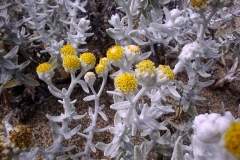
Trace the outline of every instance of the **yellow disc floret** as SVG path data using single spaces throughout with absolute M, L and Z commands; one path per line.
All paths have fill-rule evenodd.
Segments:
M 38 67 L 36 69 L 37 72 L 40 73 L 44 73 L 52 69 L 52 66 L 48 63 L 44 62 L 44 63 L 38 65 Z
M 114 61 L 120 60 L 122 57 L 124 53 L 123 48 L 123 47 L 115 45 L 115 46 L 112 47 L 108 49 L 107 54 L 106 54 L 108 59 Z
M 136 72 L 137 70 L 138 74 L 143 75 L 143 74 L 154 75 L 155 73 L 155 67 L 153 62 L 149 60 L 144 60 L 142 61 L 136 65 Z
M 133 91 L 137 88 L 138 84 L 138 80 L 135 76 L 134 74 L 130 73 L 126 73 L 119 75 L 115 78 L 114 83 L 115 87 L 121 92 L 124 94 L 129 94 L 133 93 Z
M 77 70 L 80 66 L 80 61 L 76 55 L 69 55 L 63 58 L 63 66 L 65 69 L 65 70 L 69 71 L 73 71 Z
M 17 148 L 24 149 L 29 148 L 32 142 L 32 130 L 24 125 L 19 125 L 14 128 L 14 130 L 9 131 L 9 138 L 10 142 L 13 146 Z
M 95 65 L 96 59 L 94 55 L 95 54 L 89 53 L 84 53 L 80 55 L 80 58 L 81 62 L 86 64 L 87 65 Z
M 236 157 L 239 158 L 240 158 L 240 122 L 233 122 L 227 130 L 224 135 L 223 139 L 225 143 L 225 148 Z
M 204 8 L 207 4 L 208 0 L 190 0 L 190 6 L 194 9 L 195 9 L 199 10 Z
M 161 76 L 158 78 L 168 78 L 166 79 L 170 80 L 174 79 L 175 75 L 174 77 L 174 72 L 173 71 L 169 66 L 163 65 L 159 65 L 158 69 L 157 67 L 158 72 L 160 72 L 162 73 L 158 75 Z
M 72 45 L 68 44 L 66 45 L 65 45 L 61 48 L 60 53 L 65 56 L 68 55 L 74 55 L 75 53 L 75 49 Z

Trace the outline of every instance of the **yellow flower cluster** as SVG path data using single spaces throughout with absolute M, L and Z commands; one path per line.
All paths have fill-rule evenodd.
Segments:
M 10 142 L 14 147 L 22 149 L 26 149 L 26 148 L 30 147 L 30 146 L 32 142 L 32 130 L 24 125 L 19 125 L 14 128 L 14 130 L 9 131 L 9 138 Z
M 124 52 L 123 47 L 115 45 L 115 46 L 112 47 L 108 49 L 107 53 L 106 54 L 108 59 L 112 61 L 116 61 L 121 59 L 123 56 Z
M 67 55 L 69 56 L 65 56 L 63 59 L 63 67 L 68 71 L 73 71 L 77 70 L 80 66 L 80 61 L 76 55 Z
M 44 73 L 52 69 L 52 66 L 48 63 L 44 62 L 44 63 L 38 65 L 38 67 L 36 69 L 37 72 L 40 73 Z
M 198 9 L 196 10 L 204 9 L 202 8 L 206 7 L 208 0 L 190 0 L 190 6 L 194 9 Z
M 87 65 L 95 65 L 96 59 L 94 55 L 95 54 L 90 53 L 86 53 L 88 52 L 81 54 L 80 57 L 81 62 L 86 64 Z
M 174 72 L 173 71 L 169 66 L 163 65 L 158 65 L 160 66 L 156 69 L 161 72 L 162 72 L 162 75 L 160 75 L 170 80 L 173 80 L 175 76 L 174 77 Z
M 240 141 L 239 143 L 240 137 L 240 122 L 233 122 L 225 133 L 223 139 L 225 143 L 225 148 L 236 157 L 239 159 L 240 157 Z
M 63 56 L 70 55 L 74 55 L 75 53 L 75 49 L 72 45 L 68 44 L 64 45 L 61 49 L 60 52 Z
M 134 74 L 130 73 L 124 73 L 122 74 L 117 76 L 114 80 L 114 84 L 117 89 L 124 94 L 129 94 L 133 93 L 136 88 L 137 88 L 138 84 L 138 80 L 135 76 Z
M 142 75 L 146 74 L 150 75 L 154 75 L 155 73 L 155 67 L 153 62 L 149 60 L 144 60 L 142 61 L 136 65 L 136 70 L 138 73 L 138 74 Z

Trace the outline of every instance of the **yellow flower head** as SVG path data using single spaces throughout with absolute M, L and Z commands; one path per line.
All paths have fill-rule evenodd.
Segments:
M 225 143 L 225 148 L 236 157 L 239 159 L 240 157 L 240 142 L 239 144 L 240 136 L 240 122 L 233 122 L 227 130 L 224 135 L 223 139 Z
M 44 63 L 38 65 L 38 67 L 36 69 L 37 72 L 40 73 L 46 73 L 46 72 L 51 70 L 52 68 L 52 66 L 48 63 L 44 62 Z
M 96 62 L 96 58 L 95 58 L 94 54 L 90 53 L 86 53 L 88 52 L 81 54 L 80 57 L 81 64 L 85 66 L 83 67 L 88 66 L 94 67 L 92 66 L 94 66 Z
M 208 2 L 208 0 L 190 0 L 190 6 L 194 9 L 199 10 L 205 8 Z
M 174 73 L 173 71 L 169 66 L 163 65 L 159 65 L 159 67 L 157 69 L 157 81 L 158 83 L 162 83 L 166 82 L 170 80 L 173 80 L 175 76 L 174 77 Z
M 85 81 L 86 82 L 91 85 L 95 82 L 96 78 L 95 74 L 92 72 L 87 72 L 84 77 Z
M 60 53 L 64 56 L 70 55 L 74 55 L 76 52 L 75 48 L 71 45 L 70 44 L 66 44 L 68 45 L 65 45 L 61 48 Z
M 153 62 L 149 60 L 144 60 L 142 61 L 136 65 L 136 69 L 135 70 L 137 74 L 140 77 L 138 78 L 143 78 L 154 77 L 155 75 L 155 67 Z
M 107 64 L 105 63 L 100 63 L 95 67 L 95 71 L 97 74 L 104 73 L 102 72 L 107 71 Z
M 69 56 L 65 56 L 63 59 L 63 67 L 64 67 L 66 71 L 76 71 L 80 66 L 80 61 L 76 55 L 67 55 Z
M 96 78 L 94 73 L 92 72 L 87 72 L 85 75 L 85 77 L 90 78 L 88 79 L 95 78 Z
M 138 80 L 135 76 L 134 74 L 130 73 L 123 73 L 123 74 L 116 76 L 116 78 L 114 80 L 114 84 L 117 89 L 124 94 L 129 94 L 133 93 L 136 89 L 138 85 Z
M 108 49 L 107 54 L 106 54 L 108 59 L 112 61 L 116 61 L 121 59 L 122 58 L 124 53 L 123 48 L 123 47 L 115 45 L 115 46 L 112 47 Z
M 10 142 L 13 146 L 17 148 L 24 149 L 29 148 L 32 142 L 32 131 L 29 127 L 28 129 L 25 125 L 19 125 L 14 128 L 14 130 L 9 131 L 9 138 Z
M 137 59 L 140 54 L 140 47 L 135 45 L 129 45 L 125 47 L 124 48 L 125 52 L 127 60 L 128 60 L 128 62 L 132 63 L 133 62 Z

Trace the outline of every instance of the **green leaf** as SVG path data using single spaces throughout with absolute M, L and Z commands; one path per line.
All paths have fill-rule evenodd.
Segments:
M 240 39 L 240 33 L 236 31 L 232 31 L 234 32 L 232 33 L 236 38 Z
M 10 88 L 12 88 L 16 86 L 23 85 L 16 79 L 12 79 L 14 80 L 11 80 L 5 83 L 5 85 L 4 83 L 2 87 L 5 89 Z
M 0 95 L 1 95 L 3 88 L 4 87 L 0 86 Z
M 163 4 L 161 5 L 166 4 L 172 1 L 170 0 L 158 0 L 160 4 Z
M 220 26 L 219 30 L 219 34 L 226 39 L 226 31 L 222 28 Z
M 2 57 L 0 57 L 0 62 L 1 66 L 3 66 L 5 68 L 10 69 L 14 69 L 15 67 L 13 63 L 8 60 L 7 60 Z
M 20 46 L 16 46 L 12 49 L 11 50 L 11 51 L 7 53 L 8 54 L 3 57 L 6 59 L 10 59 L 14 58 L 18 51 L 19 47 Z
M 144 153 L 142 153 L 141 148 L 140 150 L 139 146 L 135 146 L 134 149 L 134 160 L 146 160 L 146 156 L 145 158 Z
M 35 80 L 28 76 L 24 75 L 21 75 L 17 76 L 17 78 L 18 79 L 20 83 L 25 84 L 31 86 L 39 86 L 39 82 Z
M 55 68 L 59 66 L 59 64 L 60 66 L 62 62 L 61 61 L 59 57 L 51 57 L 49 61 L 47 62 L 52 65 L 53 68 Z
M 184 155 L 183 157 L 182 143 L 181 136 L 179 137 L 178 138 L 175 144 L 172 157 L 171 156 L 171 160 L 185 160 Z
M 111 105 L 110 108 L 116 110 L 118 110 L 127 109 L 131 107 L 131 105 L 129 101 L 125 101 L 117 103 Z
M 22 71 L 23 69 L 29 65 L 30 61 L 29 59 L 28 61 L 26 61 L 21 64 L 17 66 L 18 70 L 18 72 Z

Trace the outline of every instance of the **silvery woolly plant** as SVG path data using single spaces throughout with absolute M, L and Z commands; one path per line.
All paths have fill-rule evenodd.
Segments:
M 62 0 L 49 0 L 51 1 L 43 0 L 16 0 L 16 3 L 21 6 L 24 10 L 25 16 L 23 19 L 24 23 L 29 29 L 33 30 L 35 34 L 32 35 L 29 40 L 33 42 L 43 42 L 45 50 L 40 51 L 43 53 L 47 52 L 51 53 L 51 61 L 50 61 L 52 65 L 56 65 L 61 64 L 61 59 L 58 54 L 60 49 L 66 42 L 71 45 L 75 48 L 77 52 L 83 52 L 87 49 L 81 49 L 81 45 L 86 43 L 86 38 L 92 35 L 92 33 L 86 33 L 86 31 L 90 29 L 90 21 L 83 17 L 82 13 L 86 12 L 85 7 L 88 1 L 81 2 L 77 0 L 73 2 L 69 0 L 64 1 Z
M 83 53 L 78 57 L 76 51 L 74 47 L 70 45 L 64 45 L 60 51 L 63 63 L 62 64 L 66 72 L 70 73 L 71 77 L 71 82 L 68 88 L 59 89 L 52 84 L 52 78 L 54 75 L 54 71 L 52 65 L 46 62 L 41 64 L 37 67 L 37 71 L 39 78 L 46 82 L 48 86 L 50 92 L 56 97 L 62 100 L 58 101 L 63 105 L 64 109 L 64 113 L 59 116 L 55 116 L 47 115 L 47 117 L 50 121 L 52 127 L 52 131 L 54 140 L 53 145 L 45 149 L 41 148 L 40 152 L 45 159 L 55 159 L 59 153 L 65 153 L 68 151 L 76 147 L 75 146 L 63 147 L 62 145 L 63 141 L 72 138 L 72 136 L 77 135 L 77 134 L 83 137 L 87 140 L 84 151 L 83 151 L 71 156 L 69 155 L 64 155 L 57 158 L 70 158 L 75 159 L 81 156 L 84 159 L 90 159 L 89 154 L 90 150 L 96 152 L 95 146 L 92 141 L 93 139 L 94 133 L 103 131 L 108 128 L 96 129 L 96 123 L 98 118 L 98 114 L 100 114 L 104 120 L 108 120 L 106 116 L 102 111 L 105 105 L 100 105 L 99 100 L 105 84 L 107 76 L 106 74 L 102 75 L 103 79 L 101 87 L 97 94 L 93 86 L 96 78 L 94 72 L 86 72 L 95 66 L 96 58 L 92 53 L 87 52 Z M 94 94 L 83 99 L 87 101 L 94 100 L 95 102 L 95 106 L 94 110 L 89 107 L 89 116 L 91 120 L 90 126 L 83 131 L 83 133 L 79 132 L 81 126 L 79 125 L 73 129 L 69 128 L 69 124 L 70 124 L 72 120 L 81 119 L 87 115 L 77 115 L 74 105 L 77 100 L 71 100 L 70 97 L 73 90 L 77 84 L 80 84 L 85 92 L 89 92 L 88 86 L 93 93 Z M 76 76 L 76 71 L 80 69 L 81 67 L 81 71 Z M 85 81 L 81 80 L 81 79 L 84 74 Z M 60 126 L 57 124 L 59 123 L 63 124 Z
M 223 10 L 223 8 L 230 7 L 234 4 L 234 1 L 209 1 L 198 3 L 197 1 L 191 0 L 189 4 L 191 9 L 188 13 L 192 13 L 190 19 L 194 24 L 196 26 L 197 30 L 196 34 L 197 38 L 196 40 L 183 46 L 180 55 L 178 56 L 179 62 L 175 65 L 174 72 L 176 74 L 180 72 L 185 68 L 186 68 L 188 76 L 188 81 L 187 86 L 181 82 L 176 82 L 178 88 L 182 93 L 181 97 L 178 97 L 175 102 L 182 107 L 185 112 L 187 112 L 193 116 L 197 114 L 195 106 L 202 106 L 204 105 L 203 101 L 207 98 L 197 96 L 198 94 L 203 88 L 213 84 L 214 80 L 210 80 L 205 82 L 199 82 L 199 76 L 205 77 L 209 77 L 212 75 L 207 73 L 208 70 L 217 59 L 222 56 L 220 50 L 221 44 L 214 40 L 210 37 L 206 35 L 207 28 L 211 26 L 208 25 L 214 23 L 215 15 Z M 202 59 L 206 59 L 209 61 L 204 64 Z
M 112 109 L 117 111 L 114 118 L 114 126 L 110 127 L 109 130 L 114 136 L 113 140 L 107 144 L 101 142 L 96 145 L 97 148 L 104 151 L 104 155 L 119 159 L 146 159 L 148 155 L 153 148 L 155 149 L 161 145 L 170 147 L 167 149 L 173 149 L 174 143 L 171 138 L 171 134 L 168 130 L 166 126 L 169 122 L 166 120 L 161 122 L 157 122 L 158 118 L 167 113 L 174 112 L 171 105 L 167 105 L 162 102 L 171 94 L 178 96 L 176 89 L 173 85 L 172 81 L 174 78 L 174 73 L 168 66 L 162 65 L 155 67 L 154 63 L 147 59 L 149 55 L 148 53 L 142 54 L 139 46 L 133 45 L 129 45 L 125 46 L 112 46 L 107 52 L 108 63 L 120 69 L 110 76 L 114 79 L 115 91 L 108 91 L 108 93 L 113 95 L 114 103 L 109 107 Z M 141 132 L 139 136 L 143 138 L 148 135 L 151 141 L 144 139 L 140 147 L 134 144 L 132 137 L 136 135 L 138 131 Z M 149 104 L 141 101 L 143 96 L 147 96 L 151 103 Z M 166 130 L 165 134 L 161 135 L 159 130 Z M 125 64 L 132 64 L 131 66 Z M 96 68 L 101 67 L 97 65 Z
M 192 127 L 193 129 L 193 133 L 191 137 L 191 142 L 188 149 L 184 149 L 182 144 L 181 137 L 179 137 L 177 142 L 175 143 L 175 147 L 173 153 L 172 160 L 200 160 L 204 159 L 209 160 L 227 160 L 225 159 L 234 160 L 238 160 L 240 157 L 240 146 L 238 142 L 238 136 L 240 129 L 240 123 L 239 118 L 235 119 L 230 112 L 224 112 L 224 114 L 222 115 L 216 113 L 204 114 L 199 115 L 195 117 Z
M 3 160 L 8 160 L 10 159 L 15 160 L 19 160 L 34 159 L 35 156 L 38 151 L 38 148 L 33 149 L 31 148 L 33 141 L 33 137 L 32 130 L 28 127 L 24 125 L 19 125 L 15 127 L 12 126 L 9 122 L 12 115 L 10 114 L 4 118 L 0 124 L 0 158 Z
M 23 73 L 23 70 L 28 66 L 30 62 L 29 60 L 24 62 L 20 64 L 18 64 L 18 55 L 17 57 L 18 49 L 19 47 L 17 46 L 13 47 L 8 53 L 4 50 L 2 41 L 1 43 L 0 41 L 0 94 L 5 89 L 15 87 L 13 86 L 24 85 L 22 84 L 33 86 L 38 86 L 39 84 L 36 80 L 32 79 L 29 75 Z

